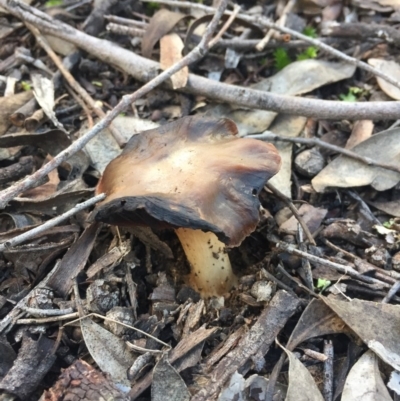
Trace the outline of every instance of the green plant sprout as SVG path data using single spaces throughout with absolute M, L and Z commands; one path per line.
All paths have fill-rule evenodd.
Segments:
M 316 288 L 321 293 L 327 289 L 331 284 L 331 282 L 330 280 L 318 278 Z
M 273 54 L 274 58 L 274 65 L 277 70 L 281 70 L 291 63 L 293 62 L 286 49 L 282 47 L 280 47 L 275 50 Z M 297 55 L 296 60 L 299 61 L 311 59 L 315 59 L 318 54 L 318 48 L 314 46 L 308 46 L 304 51 Z M 307 36 L 313 38 L 317 37 L 316 29 L 308 26 L 309 27 L 305 27 L 302 33 Z
M 156 11 L 160 9 L 160 4 L 156 2 L 148 2 L 146 5 L 146 11 L 151 14 L 152 14 Z
M 340 94 L 339 97 L 342 101 L 351 102 L 355 102 L 357 101 L 359 96 L 363 93 L 363 90 L 361 88 L 355 87 L 350 87 L 348 93 L 346 94 Z
M 317 37 L 317 33 L 315 28 L 308 26 L 307 26 L 303 29 L 302 33 L 306 36 L 313 38 L 315 38 Z
M 316 47 L 312 46 L 311 46 L 307 48 L 301 53 L 297 56 L 297 61 L 305 60 L 309 59 L 313 59 L 317 57 L 318 53 L 318 49 Z
M 385 221 L 383 224 L 384 227 L 388 229 L 391 229 L 392 227 L 394 223 L 395 225 L 395 220 L 393 219 L 388 220 L 390 221 Z
M 274 65 L 277 70 L 281 70 L 291 63 L 292 61 L 285 48 L 277 48 L 274 52 L 273 54 L 274 58 Z
M 63 4 L 63 0 L 48 0 L 45 4 L 46 7 L 52 7 L 59 6 Z
M 31 90 L 32 89 L 32 85 L 28 82 L 24 81 L 21 81 L 21 86 L 22 90 L 27 91 Z

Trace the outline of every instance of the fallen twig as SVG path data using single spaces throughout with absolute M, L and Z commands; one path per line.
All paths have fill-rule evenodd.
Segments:
M 343 265 L 321 258 L 300 250 L 294 247 L 293 245 L 281 241 L 276 243 L 276 246 L 284 251 L 297 256 L 308 259 L 311 262 L 318 263 L 322 265 L 333 269 L 343 274 L 345 274 L 355 279 L 365 282 L 369 284 L 373 284 L 377 285 L 382 288 L 391 288 L 392 285 L 387 283 L 365 275 L 359 273 L 353 268 L 349 266 Z
M 77 82 L 73 76 L 63 64 L 60 59 L 48 43 L 46 39 L 39 31 L 36 27 L 31 24 L 27 23 L 28 29 L 32 32 L 36 39 L 38 43 L 46 52 L 73 90 L 79 94 L 87 105 L 89 105 L 99 118 L 104 118 L 106 114 L 98 105 L 86 90 Z M 120 147 L 124 146 L 126 141 L 119 131 L 111 123 L 109 129 L 117 143 Z
M 296 137 L 296 138 L 277 135 L 269 131 L 267 131 L 262 134 L 250 135 L 246 137 L 253 138 L 263 140 L 288 142 L 293 143 L 297 143 L 309 146 L 316 146 L 336 152 L 352 158 L 357 160 L 368 165 L 373 166 L 379 167 L 394 171 L 400 173 L 400 167 L 398 166 L 385 163 L 381 163 L 374 160 L 368 157 L 362 156 L 358 154 L 353 151 L 328 143 L 317 138 L 304 138 Z
M 51 323 L 58 322 L 71 319 L 75 319 L 79 317 L 78 311 L 73 313 L 65 314 L 60 316 L 56 316 L 45 318 L 34 318 L 18 319 L 15 323 L 18 325 L 30 325 L 35 324 L 39 325 L 47 323 Z
M 187 85 L 178 91 L 207 97 L 216 101 L 237 105 L 241 107 L 269 110 L 282 113 L 305 116 L 317 119 L 384 120 L 400 118 L 400 101 L 366 102 L 354 103 L 288 96 L 275 94 L 263 91 L 240 87 L 215 81 L 193 74 L 189 74 Z M 39 27 L 42 31 L 68 41 L 107 63 L 115 65 L 138 80 L 145 82 L 149 82 L 160 69 L 159 63 L 139 56 L 132 52 L 118 46 L 111 42 L 88 35 L 60 21 L 56 21 L 47 15 L 27 5 L 16 1 L 12 3 L 12 7 L 4 0 L 0 0 L 0 5 L 16 16 Z M 200 6 L 196 3 L 173 2 L 174 5 L 188 4 L 192 6 Z
M 132 103 L 152 90 L 169 78 L 178 71 L 201 58 L 210 49 L 210 42 L 227 5 L 227 0 L 222 0 L 218 9 L 208 27 L 200 43 L 189 53 L 178 62 L 158 75 L 132 94 L 123 96 L 120 102 L 102 119 L 91 129 L 67 148 L 62 151 L 49 162 L 30 176 L 27 177 L 0 193 L 0 209 L 3 209 L 11 199 L 30 188 L 34 187 L 37 182 L 47 176 L 51 171 L 57 167 L 64 161 L 80 150 L 95 136 L 104 129 L 121 113 Z M 33 24 L 42 18 L 41 21 L 53 24 L 53 20 L 46 14 L 36 9 L 19 2 L 9 3 L 1 0 L 0 5 L 8 10 L 15 15 L 20 16 L 28 14 L 30 20 L 23 18 L 25 21 Z M 64 24 L 61 25 L 68 30 L 78 31 Z M 27 6 L 30 13 L 22 12 Z M 81 33 L 79 33 L 89 37 L 91 36 Z M 59 26 L 57 30 L 61 30 Z
M 334 56 L 356 66 L 381 78 L 398 88 L 400 88 L 400 82 L 379 70 L 353 57 L 349 56 L 342 52 L 324 43 L 317 39 L 312 38 L 294 30 L 285 27 L 277 23 L 272 22 L 264 17 L 258 16 L 251 16 L 244 14 L 240 14 L 240 18 L 248 22 L 264 27 L 282 32 L 305 41 Z M 211 13 L 215 12 L 215 9 L 201 4 L 171 0 L 158 0 L 157 2 L 161 4 L 172 5 L 178 7 L 190 8 L 193 7 Z M 149 2 L 152 0 L 141 0 L 144 2 Z M 230 14 L 232 11 L 226 11 L 226 14 Z
M 322 29 L 322 34 L 334 37 L 345 38 L 347 40 L 350 38 L 364 41 L 369 38 L 375 38 L 382 39 L 397 46 L 400 46 L 400 32 L 396 27 L 382 24 L 360 22 L 342 23 L 332 22 L 325 25 Z
M 324 355 L 326 356 L 326 360 L 324 362 L 324 371 L 323 392 L 324 400 L 329 401 L 333 401 L 333 389 L 334 367 L 334 348 L 333 344 L 331 340 L 324 340 Z
M 282 12 L 282 14 L 276 23 L 276 24 L 280 26 L 284 26 L 286 23 L 287 17 L 295 5 L 297 1 L 298 0 L 289 0 Z M 274 29 L 270 29 L 262 40 L 255 46 L 258 51 L 262 51 L 276 32 Z
M 72 216 L 80 211 L 85 209 L 104 199 L 106 196 L 105 194 L 101 194 L 86 201 L 76 205 L 76 206 L 64 213 L 48 221 L 43 224 L 13 238 L 5 242 L 0 244 L 0 252 L 4 251 L 11 247 L 18 245 L 30 239 L 52 227 L 53 227 Z
M 297 209 L 294 205 L 292 201 L 288 198 L 280 191 L 274 186 L 270 183 L 268 181 L 265 185 L 266 189 L 267 188 L 280 199 L 282 200 L 291 211 L 303 229 L 310 244 L 315 245 L 316 245 L 316 243 L 304 220 L 299 213 Z

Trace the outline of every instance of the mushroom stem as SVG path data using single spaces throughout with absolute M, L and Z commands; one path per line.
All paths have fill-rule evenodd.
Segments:
M 225 252 L 225 245 L 220 241 L 214 233 L 184 228 L 179 228 L 175 230 L 184 250 L 191 267 L 191 273 L 189 277 L 189 284 L 195 288 L 203 297 L 208 297 L 221 295 L 229 291 L 235 284 L 237 280 L 233 273 L 228 255 Z

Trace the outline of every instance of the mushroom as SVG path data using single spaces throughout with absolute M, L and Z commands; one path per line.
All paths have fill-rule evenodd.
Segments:
M 268 179 L 278 172 L 281 160 L 275 146 L 253 139 L 235 137 L 238 131 L 234 122 L 226 118 L 219 119 L 202 116 L 190 116 L 151 130 L 132 136 L 120 156 L 111 161 L 105 170 L 96 189 L 96 194 L 106 193 L 106 198 L 96 206 L 92 216 L 95 220 L 119 226 L 145 225 L 155 228 L 174 228 L 191 267 L 189 282 L 204 298 L 228 292 L 236 282 L 225 247 L 236 247 L 255 229 L 259 219 L 259 193 Z

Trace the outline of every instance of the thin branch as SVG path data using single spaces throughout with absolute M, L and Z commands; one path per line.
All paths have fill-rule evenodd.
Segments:
M 42 317 L 45 318 L 47 317 L 62 316 L 66 315 L 71 314 L 74 312 L 73 308 L 61 309 L 46 309 L 34 308 L 26 306 L 22 308 L 22 310 L 30 315 L 34 316 L 38 318 Z
M 252 135 L 245 136 L 248 137 L 263 140 L 274 141 L 278 141 L 303 144 L 309 146 L 315 146 L 330 150 L 344 155 L 359 161 L 368 165 L 373 166 L 379 167 L 394 171 L 400 173 L 400 167 L 395 165 L 384 163 L 378 162 L 368 157 L 362 156 L 353 151 L 328 143 L 317 138 L 296 138 L 281 136 L 269 131 L 267 131 L 262 134 Z
M 78 311 L 73 313 L 67 314 L 61 316 L 57 316 L 46 318 L 34 318 L 18 319 L 15 323 L 18 325 L 25 325 L 38 324 L 52 323 L 62 321 L 64 320 L 75 319 L 79 317 Z
M 308 240 L 312 245 L 316 245 L 316 243 L 309 229 L 304 220 L 299 213 L 298 209 L 294 206 L 293 202 L 274 186 L 270 183 L 268 181 L 265 185 L 265 187 L 269 189 L 272 193 L 283 201 L 291 211 L 300 224 Z
M 139 89 L 132 94 L 123 96 L 120 102 L 103 118 L 91 129 L 78 139 L 72 144 L 57 155 L 48 163 L 31 175 L 18 182 L 7 189 L 0 192 L 0 209 L 4 209 L 9 201 L 19 194 L 35 186 L 37 182 L 45 177 L 67 159 L 80 150 L 95 136 L 104 129 L 109 126 L 111 122 L 131 104 L 158 86 L 178 71 L 203 57 L 210 47 L 210 42 L 227 5 L 228 0 L 222 0 L 199 45 L 198 45 L 177 63 L 162 72 Z M 28 6 L 29 10 L 32 14 L 38 15 L 45 21 L 53 21 L 50 17 L 36 9 Z M 1 0 L 0 4 L 14 15 L 16 10 L 10 3 Z M 11 4 L 17 7 L 20 12 L 26 5 L 16 1 Z M 33 21 L 27 21 L 33 23 L 37 18 L 33 18 Z M 18 12 L 17 15 L 22 15 Z
M 106 25 L 106 30 L 110 32 L 122 35 L 129 35 L 135 37 L 143 37 L 145 34 L 145 30 L 143 29 L 128 26 L 114 23 L 110 23 Z
M 277 25 L 282 26 L 286 24 L 287 17 L 295 5 L 297 1 L 298 0 L 289 0 L 284 8 L 280 17 L 277 22 Z M 272 29 L 270 29 L 267 33 L 265 37 L 255 46 L 258 51 L 262 51 L 268 43 L 276 31 Z
M 210 47 L 212 47 L 221 39 L 223 35 L 229 28 L 234 21 L 236 17 L 239 13 L 241 9 L 241 7 L 237 5 L 235 5 L 231 15 L 230 16 L 218 33 L 210 42 Z
M 285 27 L 270 21 L 264 17 L 255 16 L 251 16 L 244 14 L 240 14 L 240 18 L 248 22 L 254 23 L 263 27 L 276 30 L 290 35 L 297 38 L 305 41 L 334 56 L 373 74 L 374 75 L 380 77 L 394 86 L 400 89 L 400 82 L 379 70 L 353 57 L 349 56 L 338 50 L 324 43 L 317 39 L 312 38 L 294 30 Z M 157 2 L 161 4 L 172 5 L 177 7 L 190 8 L 196 8 L 211 13 L 215 12 L 214 8 L 195 3 L 166 0 L 158 0 Z M 149 2 L 152 0 L 141 0 L 144 2 Z M 226 14 L 232 13 L 231 11 L 227 11 Z
M 4 316 L 0 322 L 0 334 L 3 334 L 9 332 L 15 324 L 17 320 L 21 318 L 27 314 L 23 310 L 28 304 L 31 298 L 35 296 L 34 293 L 37 288 L 45 288 L 50 278 L 58 268 L 59 262 L 57 262 L 53 268 L 41 282 L 34 288 L 29 291 L 29 293 L 16 304 L 11 311 L 8 312 L 6 316 Z
M 104 118 L 106 114 L 96 103 L 87 91 L 78 83 L 70 72 L 66 69 L 64 65 L 60 59 L 48 43 L 46 39 L 34 25 L 26 23 L 28 29 L 32 32 L 35 37 L 38 44 L 43 48 L 62 74 L 64 78 L 73 89 L 77 93 L 81 96 L 84 101 L 89 105 L 99 118 Z M 125 145 L 126 141 L 117 128 L 115 128 L 112 123 L 109 128 L 112 134 L 118 145 L 118 146 L 122 147 Z
M 236 38 L 232 39 L 223 39 L 214 47 L 219 48 L 230 48 L 235 50 L 248 51 L 253 50 L 258 43 L 259 43 L 259 39 L 245 39 Z M 281 47 L 295 49 L 301 49 L 305 47 L 309 47 L 311 45 L 309 43 L 301 40 L 292 40 L 287 42 L 282 40 L 275 39 L 267 43 L 266 46 L 268 49 Z M 327 38 L 321 38 L 321 41 L 328 43 L 339 43 L 344 41 L 343 39 Z M 262 57 L 264 52 L 258 52 L 253 54 Z M 193 37 L 193 42 L 195 39 Z
M 126 18 L 120 17 L 113 15 L 105 15 L 104 18 L 110 22 L 113 23 L 135 27 L 137 27 L 141 29 L 146 29 L 148 25 L 146 22 L 135 20 L 130 18 Z
M 326 25 L 324 24 L 321 34 L 333 37 L 345 38 L 346 40 L 351 39 L 363 40 L 371 38 L 376 38 L 381 39 L 396 46 L 400 46 L 400 31 L 395 27 L 384 24 L 380 24 L 365 22 L 358 22 L 338 23 L 333 21 Z
M 215 81 L 193 74 L 189 74 L 187 85 L 177 91 L 206 97 L 219 102 L 223 102 L 246 108 L 262 109 L 281 113 L 304 116 L 321 120 L 326 119 L 338 120 L 342 119 L 359 120 L 365 119 L 376 120 L 387 120 L 400 118 L 400 101 L 364 102 L 355 103 L 288 96 L 236 86 Z M 123 71 L 142 82 L 149 82 L 160 69 L 159 63 L 142 57 L 111 42 L 88 35 L 60 21 L 55 21 L 49 16 L 25 4 L 14 1 L 12 5 L 4 0 L 0 0 L 0 5 L 12 14 L 39 27 L 42 32 L 50 34 L 72 43 L 106 63 L 116 65 Z M 174 1 L 172 5 L 179 5 L 188 4 L 194 7 L 199 7 L 198 3 L 178 3 Z
M 0 244 L 0 253 L 6 250 L 9 248 L 20 244 L 42 233 L 48 229 L 57 225 L 80 211 L 85 209 L 104 199 L 107 196 L 104 194 L 100 194 L 82 203 L 78 204 L 68 211 L 48 221 L 43 224 L 13 238 L 5 242 Z
M 276 246 L 286 252 L 293 255 L 308 259 L 311 262 L 318 263 L 322 265 L 333 269 L 341 273 L 349 276 L 360 281 L 386 288 L 391 288 L 391 284 L 386 283 L 376 279 L 359 273 L 352 267 L 336 263 L 323 258 L 318 257 L 308 253 L 295 248 L 293 245 L 283 242 L 277 242 Z
M 400 281 L 396 281 L 392 286 L 382 301 L 382 303 L 389 303 L 400 289 Z

